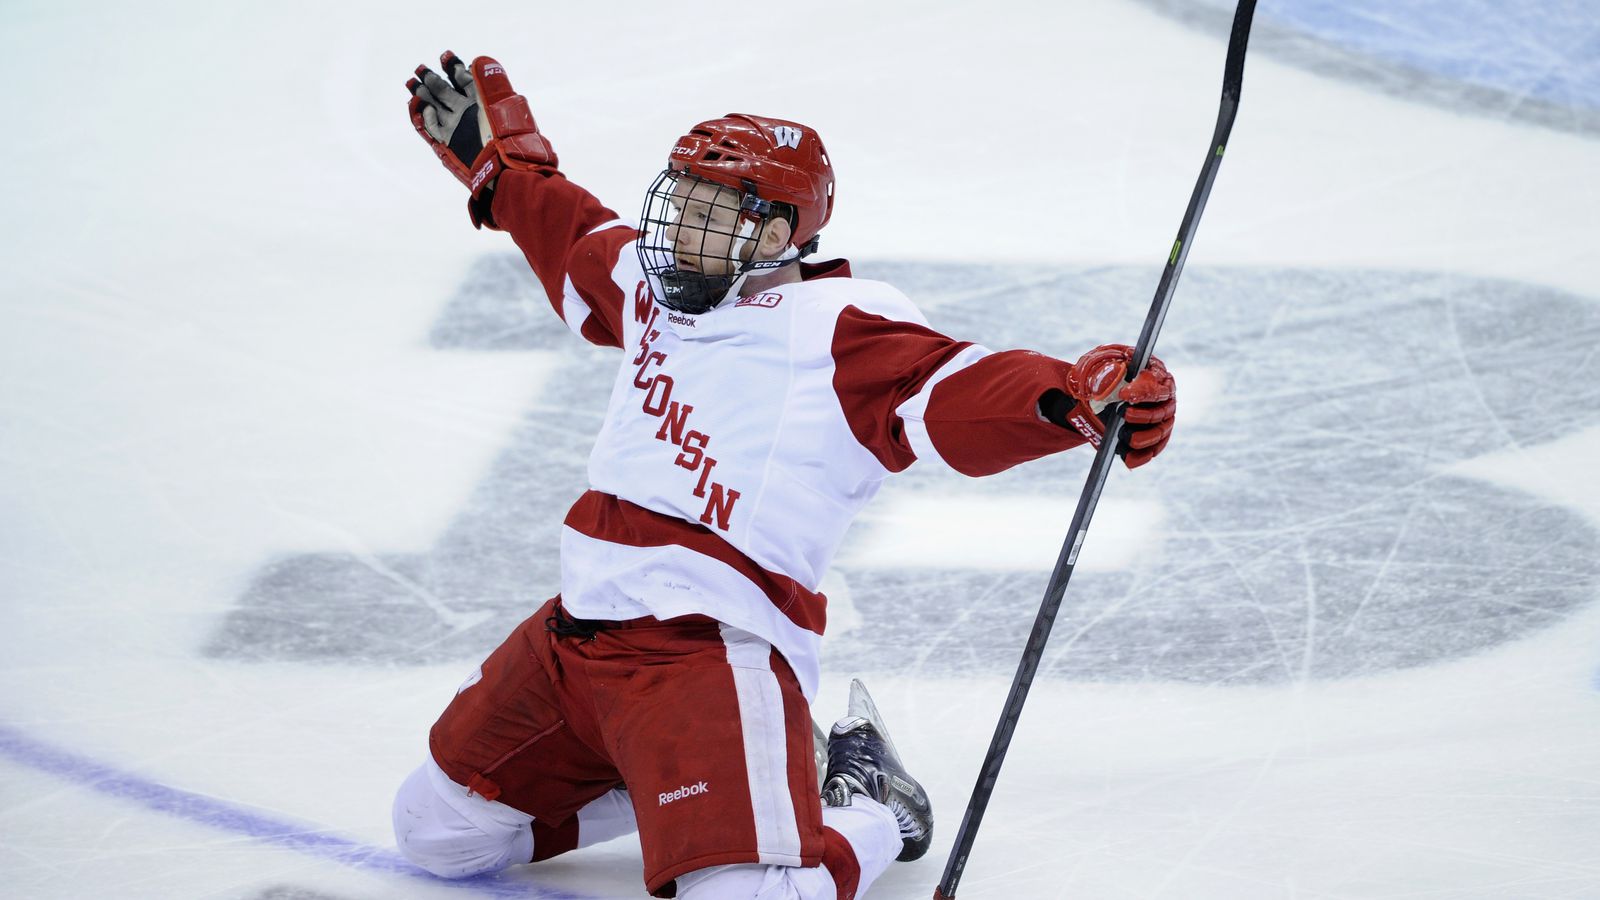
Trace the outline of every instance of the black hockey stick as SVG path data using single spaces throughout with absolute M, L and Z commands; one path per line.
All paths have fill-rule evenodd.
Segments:
M 953 899 L 1037 669 L 1097 503 L 1114 461 L 1124 422 L 1122 405 L 1110 406 L 1103 417 L 1105 432 L 1077 505 L 1067 538 L 1060 552 L 999 721 L 934 898 L 940 900 Z M 1240 0 L 1236 9 L 1227 52 L 1221 103 L 1214 134 L 1200 175 L 1156 291 L 1127 374 L 1129 382 L 1148 363 L 1212 187 L 1235 117 L 1240 95 L 1243 65 L 1256 0 Z

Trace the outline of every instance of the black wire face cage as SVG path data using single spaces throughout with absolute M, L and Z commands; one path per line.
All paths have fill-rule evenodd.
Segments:
M 756 196 L 753 183 L 741 191 L 668 168 L 659 174 L 648 191 L 640 221 L 641 235 L 637 244 L 639 259 L 659 302 L 670 309 L 691 314 L 701 314 L 717 306 L 742 277 L 753 272 L 778 268 L 793 261 L 792 255 L 776 260 L 752 261 L 754 249 L 773 214 L 772 204 Z

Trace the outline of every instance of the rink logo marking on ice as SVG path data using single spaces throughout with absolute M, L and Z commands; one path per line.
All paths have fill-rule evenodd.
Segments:
M 18 764 L 64 780 L 73 785 L 159 813 L 365 871 L 410 877 L 441 887 L 452 887 L 487 896 L 541 900 L 596 900 L 590 896 L 541 887 L 530 882 L 490 875 L 454 880 L 438 878 L 410 862 L 394 850 L 374 847 L 330 833 L 318 824 L 282 819 L 207 795 L 186 791 L 134 775 L 61 747 L 28 736 L 12 727 L 0 725 L 0 755 Z
M 702 780 L 693 785 L 682 786 L 673 791 L 659 793 L 658 798 L 658 805 L 663 807 L 678 800 L 703 794 L 709 791 L 707 782 Z
M 1455 464 L 1554 441 L 1569 430 L 1600 424 L 1600 397 L 1527 395 L 1515 386 L 1535 380 L 1600 378 L 1593 342 L 1600 316 L 1593 300 L 1526 283 L 1429 272 L 1205 267 L 1185 277 L 1192 298 L 1168 321 L 1169 359 L 1182 382 L 1193 372 L 1250 372 L 1249 384 L 1276 386 L 1196 414 L 1191 380 L 1180 444 L 1130 479 L 1157 496 L 1171 521 L 1137 569 L 1080 570 L 1079 606 L 1064 610 L 1039 677 L 1232 685 L 1340 678 L 1413 667 L 1481 652 L 1558 622 L 1600 596 L 1600 529 L 1564 505 L 1455 471 Z M 528 614 L 530 585 L 557 586 L 562 525 L 611 397 L 620 359 L 576 340 L 550 318 L 544 291 L 519 253 L 485 254 L 470 269 L 429 334 L 439 351 L 539 353 L 557 363 L 546 388 L 431 548 L 365 557 L 334 549 L 265 559 L 204 653 L 224 659 L 466 665 Z M 939 673 L 997 672 L 1024 639 L 1053 546 L 1036 568 L 844 557 L 831 573 L 865 617 L 860 627 L 826 642 L 823 662 Z M 905 289 L 941 329 L 994 346 L 1081 349 L 1042 338 L 1037 324 L 1060 314 L 1062 297 L 1071 297 L 1075 332 L 1115 334 L 1127 329 L 1126 296 L 1149 291 L 1148 268 L 939 264 L 920 262 L 863 264 L 859 273 Z M 651 399 L 668 484 L 695 508 L 741 516 L 749 500 L 715 495 L 718 449 L 702 418 L 722 400 L 662 385 Z M 1081 480 L 1086 453 L 1075 450 L 986 478 L 981 489 L 1007 501 L 1035 502 Z M 971 491 L 965 476 L 914 465 L 885 488 L 879 504 Z M 440 615 L 441 598 L 470 597 L 494 618 L 460 629 Z M 949 630 L 978 596 L 995 598 L 995 628 Z M 646 284 L 636 283 L 629 325 L 634 335 L 657 313 Z M 1537 350 L 1504 339 L 1507 317 L 1546 339 Z M 1001 289 L 1007 314 L 973 296 Z M 857 524 L 868 537 L 891 527 L 868 516 Z M 1408 377 L 1395 377 L 1393 359 L 1407 360 Z M 1132 591 L 1145 598 L 1136 608 L 1122 602 Z M 689 499 L 704 474 L 703 498 Z

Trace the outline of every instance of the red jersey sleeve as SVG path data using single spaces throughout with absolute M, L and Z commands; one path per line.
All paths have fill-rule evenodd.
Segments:
M 848 305 L 839 316 L 833 337 L 834 387 L 854 436 L 890 471 L 902 471 L 918 458 L 935 457 L 962 474 L 975 476 L 997 473 L 1023 462 L 1081 445 L 1086 441 L 1075 432 L 1046 421 L 1039 413 L 1039 400 L 1047 391 L 1063 389 L 1070 364 L 1031 351 L 1013 350 L 994 353 L 978 345 L 955 340 L 920 324 L 881 317 Z
M 594 344 L 622 347 L 625 290 L 612 278 L 621 254 L 639 234 L 588 192 L 556 172 L 504 171 L 498 178 L 492 203 L 493 225 L 509 233 L 531 266 L 556 312 L 569 328 Z

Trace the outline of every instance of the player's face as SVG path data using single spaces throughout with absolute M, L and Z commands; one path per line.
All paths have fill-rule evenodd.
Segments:
M 740 226 L 740 192 L 727 187 L 690 178 L 679 178 L 674 185 L 669 199 L 673 210 L 672 224 L 667 227 L 665 236 L 672 245 L 676 265 L 680 271 L 690 271 L 713 276 L 731 275 L 736 267 L 731 250 Z

